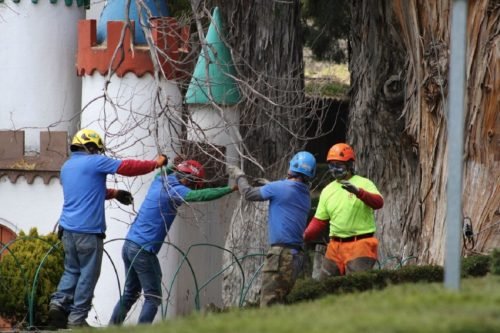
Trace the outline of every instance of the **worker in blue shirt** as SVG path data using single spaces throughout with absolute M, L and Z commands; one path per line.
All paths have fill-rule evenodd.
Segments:
M 103 240 L 105 236 L 106 228 L 104 205 L 106 199 L 115 199 L 126 205 L 131 204 L 133 199 L 129 191 L 106 188 L 106 178 L 108 174 L 119 174 L 125 176 L 136 176 L 146 174 L 166 164 L 167 160 L 166 156 L 160 155 L 154 160 L 118 160 L 103 155 L 105 148 L 102 140 L 98 133 L 93 130 L 84 128 L 77 132 L 73 138 L 70 146 L 71 156 L 63 165 L 60 172 L 64 201 L 61 215 L 59 221 L 59 233 L 64 249 L 64 271 L 56 290 L 51 296 L 49 307 L 49 326 L 55 329 L 88 326 L 86 319 L 91 308 L 94 291 L 100 274 L 103 252 Z
M 290 162 L 286 179 L 270 182 L 263 186 L 253 187 L 249 185 L 244 173 L 238 168 L 234 166 L 228 167 L 228 172 L 236 181 L 240 192 L 247 201 L 269 201 L 268 232 L 268 239 L 270 247 L 264 261 L 260 302 L 261 307 L 283 302 L 293 287 L 303 264 L 303 234 L 306 228 L 308 215 L 311 207 L 311 202 L 309 188 L 309 183 L 315 175 L 316 167 L 316 161 L 313 155 L 305 151 L 301 151 L 294 155 Z
M 185 202 L 197 202 L 215 200 L 236 190 L 237 186 L 231 187 L 227 186 L 215 188 L 200 189 L 205 173 L 203 166 L 195 160 L 186 160 L 176 165 L 171 173 L 166 177 L 160 173 L 154 179 L 142 204 L 137 216 L 128 233 L 122 249 L 122 258 L 124 262 L 126 278 L 123 295 L 116 304 L 110 320 L 110 325 L 117 325 L 123 323 L 130 309 L 140 296 L 142 290 L 145 300 L 138 320 L 140 324 L 151 323 L 155 317 L 162 298 L 161 285 L 161 270 L 157 255 L 161 248 L 165 238 L 176 216 L 178 207 Z

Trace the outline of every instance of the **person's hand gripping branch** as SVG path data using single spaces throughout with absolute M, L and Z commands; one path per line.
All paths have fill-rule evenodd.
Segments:
M 232 165 L 228 165 L 227 168 L 227 172 L 230 178 L 234 179 L 236 182 L 240 176 L 245 176 L 244 172 L 239 168 L 236 166 Z
M 161 154 L 156 157 L 157 168 L 159 168 L 168 164 L 168 157 L 166 155 L 162 154 Z

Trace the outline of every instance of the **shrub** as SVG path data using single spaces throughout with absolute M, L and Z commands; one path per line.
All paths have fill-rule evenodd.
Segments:
M 330 294 L 339 294 L 376 289 L 382 289 L 391 284 L 427 282 L 439 282 L 443 280 L 444 272 L 442 267 L 433 265 L 423 266 L 410 265 L 397 270 L 374 270 L 357 273 L 351 275 L 328 278 L 323 281 L 317 281 L 310 279 L 297 281 L 292 291 L 287 298 L 287 302 L 292 303 L 304 300 L 311 300 Z
M 490 270 L 490 260 L 491 260 L 490 256 L 484 255 L 476 255 L 468 257 L 462 259 L 462 277 L 472 276 L 474 277 L 483 276 L 487 274 Z
M 305 300 L 312 300 L 330 294 L 335 294 L 348 293 L 373 289 L 381 289 L 390 284 L 412 283 L 427 282 L 425 283 L 438 282 L 442 282 L 444 278 L 444 271 L 443 267 L 435 265 L 418 266 L 416 265 L 408 265 L 396 270 L 389 270 L 385 269 L 362 272 L 346 276 L 341 276 L 329 278 L 322 281 L 316 281 L 311 279 L 299 280 L 287 298 L 287 302 L 292 303 Z M 494 274 L 500 274 L 500 249 L 495 249 L 491 256 L 483 255 L 478 255 L 465 258 L 462 259 L 462 277 L 475 277 L 484 276 L 491 271 Z
M 18 237 L 3 253 L 0 263 L 0 305 L 0 315 L 16 326 L 37 325 L 44 325 L 47 319 L 50 294 L 55 291 L 60 277 L 63 271 L 63 262 L 64 254 L 61 246 L 55 247 L 58 242 L 57 236 L 52 233 L 45 236 L 39 236 L 37 230 L 33 227 L 27 236 L 22 230 Z M 33 311 L 30 318 L 30 303 Z
M 493 250 L 491 255 L 490 270 L 492 274 L 496 275 L 500 275 L 500 249 L 498 248 Z

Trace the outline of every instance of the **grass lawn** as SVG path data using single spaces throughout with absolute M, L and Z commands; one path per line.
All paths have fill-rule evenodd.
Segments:
M 462 281 L 460 293 L 445 290 L 442 283 L 426 284 L 428 283 L 392 286 L 382 290 L 326 297 L 316 301 L 284 306 L 277 306 L 266 309 L 242 309 L 220 314 L 206 314 L 198 313 L 185 317 L 170 320 L 150 326 L 136 326 L 114 327 L 98 330 L 104 333 L 123 333 L 198 332 L 213 333 L 233 332 L 238 333 L 253 332 L 288 333 L 293 332 L 308 333 L 319 332 L 323 333 L 400 332 L 455 332 L 500 332 L 500 276 L 489 275 L 482 278 L 469 278 Z

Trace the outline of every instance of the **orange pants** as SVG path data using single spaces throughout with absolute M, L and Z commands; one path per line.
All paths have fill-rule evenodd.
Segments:
M 370 237 L 350 242 L 341 242 L 333 240 L 329 242 L 325 256 L 325 259 L 329 260 L 335 263 L 341 275 L 346 275 L 346 265 L 355 259 L 365 258 L 368 259 L 373 259 L 367 261 L 375 263 L 378 258 L 378 240 L 374 237 Z M 363 271 L 367 269 L 359 269 Z

